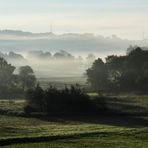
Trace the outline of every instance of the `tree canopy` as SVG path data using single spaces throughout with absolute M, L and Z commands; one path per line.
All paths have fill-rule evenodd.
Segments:
M 34 87 L 36 82 L 36 77 L 35 77 L 33 69 L 29 66 L 23 66 L 19 68 L 19 76 L 18 74 L 21 84 L 21 85 L 23 89 L 23 90 Z
M 21 94 L 22 95 L 25 89 L 33 88 L 35 86 L 36 78 L 33 71 L 31 67 L 27 66 L 20 67 L 20 69 L 19 74 L 15 74 L 14 71 L 15 71 L 15 67 L 8 63 L 5 59 L 0 57 L 0 97 L 3 98 L 7 98 L 11 97 L 12 98 Z
M 0 58 L 0 85 L 3 86 L 8 86 L 12 84 L 13 77 L 13 73 L 15 69 L 15 67 L 10 64 L 8 64 L 6 60 L 4 58 Z
M 148 51 L 142 49 L 138 47 L 137 48 L 127 53 L 127 55 L 123 56 L 119 56 L 113 55 L 109 56 L 105 59 L 104 63 L 100 58 L 93 63 L 92 67 L 87 70 L 87 73 L 88 81 L 91 85 L 93 89 L 97 90 L 114 91 L 133 91 L 144 92 L 148 91 Z

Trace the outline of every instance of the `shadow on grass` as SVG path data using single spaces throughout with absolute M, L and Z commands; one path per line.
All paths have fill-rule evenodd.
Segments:
M 82 123 L 95 124 L 109 125 L 114 126 L 124 127 L 131 128 L 139 128 L 148 127 L 148 118 L 145 117 L 147 116 L 142 116 L 124 115 L 113 115 L 109 114 L 103 115 L 94 115 L 88 114 L 90 115 L 82 115 L 76 116 L 78 115 L 68 116 L 63 115 L 57 116 L 59 115 L 47 117 L 31 116 L 37 118 L 41 120 L 52 122 L 55 122 L 68 123 L 72 122 L 77 124 L 78 122 Z
M 0 110 L 0 114 L 12 116 L 22 117 L 31 118 L 35 118 L 46 121 L 55 122 L 67 122 L 65 123 L 72 122 L 77 122 L 86 123 L 99 124 L 115 126 L 133 128 L 139 128 L 148 127 L 148 108 L 143 106 L 141 106 L 141 104 L 134 103 L 133 101 L 129 100 L 130 101 L 127 100 L 115 98 L 106 98 L 105 102 L 106 102 L 105 106 L 103 109 L 94 111 L 94 112 L 83 114 L 79 113 L 75 114 L 69 113 L 62 114 L 60 113 L 54 114 L 52 113 L 47 115 L 47 114 L 34 113 L 34 114 L 27 115 L 22 112 L 21 113 L 12 111 L 8 111 Z
M 77 124 L 78 123 L 89 123 L 96 124 L 109 125 L 121 127 L 135 128 L 139 128 L 148 127 L 148 118 L 144 118 L 143 116 L 123 115 L 116 115 L 110 114 L 98 115 L 87 114 L 83 115 L 79 115 L 68 116 L 70 115 L 64 116 L 66 115 L 60 116 L 42 116 L 36 115 L 27 117 L 30 118 L 37 118 L 41 120 L 53 122 L 64 123 L 68 123 L 72 122 Z M 120 136 L 120 132 L 103 132 L 95 131 L 93 132 L 88 132 L 80 133 L 65 135 L 61 135 L 53 136 L 55 135 L 36 137 L 26 137 L 16 138 L 0 139 L 0 146 L 4 146 L 18 144 L 32 143 L 47 142 L 58 140 L 75 139 L 91 136 L 97 136 L 102 137 L 118 135 Z M 128 137 L 130 133 L 125 133 L 127 132 L 121 134 Z
M 121 116 L 117 115 L 107 116 L 97 115 L 99 116 L 86 116 L 64 117 L 60 116 L 47 118 L 40 118 L 43 120 L 47 120 L 51 122 L 62 122 L 77 121 L 86 123 L 90 123 L 101 124 L 118 126 L 134 128 L 137 127 L 147 127 L 148 123 L 148 120 L 143 118 L 131 116 Z M 97 136 L 102 137 L 115 136 L 132 136 L 139 133 L 136 132 L 134 133 L 127 132 L 129 133 L 111 132 L 104 131 L 104 132 L 95 131 L 93 132 L 76 133 L 72 134 L 60 135 L 55 136 L 53 135 L 48 136 L 32 137 L 24 137 L 16 138 L 0 139 L 0 146 L 5 146 L 17 144 L 33 143 L 48 142 L 58 140 L 74 139 L 78 139 L 84 137 Z M 142 134 L 142 131 L 141 132 Z
M 49 136 L 33 137 L 28 137 L 14 138 L 4 139 L 0 139 L 0 146 L 7 146 L 17 144 L 24 144 L 33 143 L 48 142 L 58 140 L 74 139 L 78 139 L 83 137 L 98 136 L 98 135 L 104 137 L 108 136 L 112 136 L 116 133 L 110 132 L 91 132 L 87 133 L 88 132 L 84 133 L 80 133 L 63 135 L 51 136 L 53 135 Z
M 98 110 L 95 112 L 88 113 L 84 114 L 66 114 L 62 115 L 52 114 L 43 116 L 37 115 L 31 117 L 33 117 L 52 122 L 79 122 L 86 123 L 99 124 L 115 126 L 133 128 L 139 128 L 148 127 L 148 108 L 139 104 L 135 103 L 134 100 L 123 100 L 116 98 L 107 98 L 107 100 L 105 100 L 106 104 L 104 109 Z

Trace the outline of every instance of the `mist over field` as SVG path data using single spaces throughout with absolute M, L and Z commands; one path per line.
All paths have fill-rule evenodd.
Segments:
M 36 59 L 32 60 L 28 60 L 28 65 L 29 65 L 33 68 L 35 73 L 37 76 L 38 77 L 46 78 L 53 77 L 80 77 L 84 76 L 85 71 L 87 67 L 88 67 L 86 62 L 84 61 L 77 61 L 76 59 L 72 60 L 49 60 L 43 61 L 45 60 L 39 60 Z M 25 63 L 24 64 L 25 66 Z
M 86 69 L 91 66 L 93 62 L 94 62 L 96 57 L 92 54 L 88 54 L 87 57 L 77 56 L 75 56 L 63 50 L 61 50 L 54 53 L 52 53 L 45 51 L 29 51 L 21 53 L 14 52 L 12 51 L 7 53 L 1 52 L 0 53 L 0 57 L 2 57 L 4 58 L 10 63 L 16 67 L 15 73 L 19 73 L 18 72 L 19 67 L 29 65 L 32 67 L 35 73 L 38 78 L 60 77 L 80 77 L 84 76 Z
M 65 34 L 57 35 L 51 32 L 47 33 L 35 33 L 27 32 L 12 30 L 0 30 L 0 51 L 4 54 L 8 55 L 6 58 L 9 62 L 13 64 L 17 67 L 25 65 L 29 65 L 33 68 L 35 72 L 38 77 L 67 77 L 65 76 L 72 77 L 83 76 L 87 68 L 92 64 L 95 59 L 99 57 L 103 59 L 109 55 L 125 55 L 127 50 L 130 45 L 145 46 L 147 45 L 148 41 L 147 39 L 141 40 L 134 40 L 122 39 L 113 34 L 111 37 L 106 37 L 92 34 L 88 33 L 83 34 L 69 33 Z M 61 53 L 59 52 L 63 52 L 63 57 L 59 58 L 55 57 L 56 53 Z M 87 61 L 88 54 L 93 54 L 93 59 L 89 59 L 92 61 Z M 46 54 L 41 58 L 38 54 Z M 13 56 L 13 52 L 18 55 Z M 70 57 L 66 58 L 68 53 Z M 17 73 L 17 68 L 16 71 Z

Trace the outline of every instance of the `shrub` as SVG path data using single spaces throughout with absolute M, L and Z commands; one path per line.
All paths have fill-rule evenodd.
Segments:
M 35 108 L 40 112 L 50 113 L 59 114 L 79 113 L 83 113 L 90 112 L 93 110 L 93 106 L 92 102 L 89 97 L 89 96 L 84 93 L 78 86 L 72 86 L 69 88 L 65 87 L 65 89 L 61 90 L 57 90 L 56 88 L 51 86 L 46 90 L 44 91 L 38 84 L 37 87 L 34 89 L 29 90 L 27 91 L 27 95 L 28 105 L 33 108 Z M 25 109 L 28 110 L 28 108 Z
M 27 90 L 26 94 L 26 98 L 29 106 L 36 109 L 37 110 L 42 112 L 43 110 L 43 101 L 44 91 L 43 90 L 39 85 L 38 83 L 37 86 L 33 89 L 31 89 Z
M 31 113 L 36 111 L 32 106 L 28 105 L 27 104 L 24 108 L 24 110 L 25 114 L 30 115 L 28 114 L 32 114 Z

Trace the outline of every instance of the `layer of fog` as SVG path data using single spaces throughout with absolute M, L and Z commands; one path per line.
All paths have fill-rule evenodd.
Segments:
M 16 52 L 7 52 L 9 53 L 0 52 L 0 57 L 2 57 L 4 58 L 10 63 L 16 67 L 15 73 L 19 73 L 18 72 L 19 67 L 28 65 L 32 67 L 34 71 L 36 76 L 39 78 L 59 77 L 81 77 L 85 75 L 86 71 L 93 63 L 97 58 L 101 58 L 101 56 L 97 55 L 91 53 L 83 55 L 73 55 L 63 50 L 53 53 L 42 51 L 34 51 L 26 52 L 25 54 L 21 54 Z
M 111 37 L 96 36 L 92 34 L 68 34 L 56 35 L 52 33 L 40 33 L 36 34 L 28 32 L 17 31 L 9 30 L 5 30 L 0 32 L 0 47 L 1 55 L 17 68 L 16 71 L 17 72 L 19 66 L 30 65 L 33 69 L 38 77 L 72 77 L 83 76 L 89 66 L 90 67 L 94 60 L 99 57 L 103 59 L 109 55 L 122 55 L 126 54 L 127 48 L 131 45 L 144 46 L 148 46 L 148 39 L 140 40 L 132 40 L 122 39 L 114 35 Z M 54 57 L 55 53 L 64 52 L 61 54 L 65 54 L 64 57 Z M 92 58 L 88 59 L 88 54 L 89 56 L 91 52 Z M 41 58 L 38 54 L 42 54 Z
M 147 46 L 148 44 L 148 39 L 140 40 L 134 40 L 122 39 L 116 36 L 117 35 L 113 35 L 110 37 L 105 37 L 100 35 L 96 35 L 88 33 L 84 34 L 68 33 L 69 34 L 56 35 L 50 32 L 51 33 L 35 33 L 18 31 L 8 30 L 3 30 L 1 31 L 0 32 L 0 51 L 11 51 L 24 52 L 32 50 L 40 50 L 53 52 L 61 50 L 65 50 L 73 54 L 91 52 L 103 54 L 104 53 L 117 52 L 121 52 L 121 53 L 126 50 L 129 46 L 130 45 Z
M 15 73 L 17 73 L 19 68 L 19 67 L 23 66 L 28 65 L 32 67 L 34 71 L 36 76 L 39 78 L 59 77 L 79 77 L 83 76 L 87 68 L 91 66 L 95 59 L 95 57 L 93 54 L 89 54 L 86 58 L 84 57 L 78 56 L 78 57 L 71 54 L 67 52 L 62 50 L 53 54 L 49 53 L 51 52 L 35 51 L 31 51 L 25 54 L 26 56 L 24 57 L 23 55 L 13 52 L 6 53 L 0 52 L 0 57 L 2 57 L 4 58 L 10 63 L 16 67 L 16 69 Z

